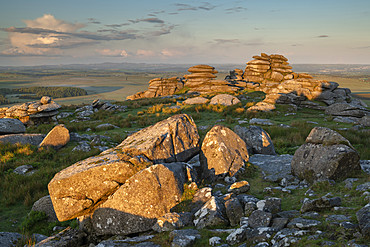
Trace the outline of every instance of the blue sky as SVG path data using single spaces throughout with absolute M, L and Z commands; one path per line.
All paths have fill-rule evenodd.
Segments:
M 0 65 L 21 65 L 120 62 L 175 63 L 243 63 L 251 59 L 251 56 L 261 53 L 278 53 L 286 55 L 292 63 L 355 63 L 370 64 L 370 0 L 313 0 L 309 1 L 293 0 L 241 0 L 186 1 L 166 0 L 162 1 L 144 0 L 105 0 L 65 0 L 61 1 L 51 0 L 15 0 L 9 1 L 1 0 L 0 19 Z

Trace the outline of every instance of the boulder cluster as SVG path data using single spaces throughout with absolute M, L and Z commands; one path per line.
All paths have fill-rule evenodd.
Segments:
M 350 93 L 352 92 L 347 88 L 338 88 L 338 83 L 321 80 L 314 80 L 311 75 L 304 73 L 296 73 L 292 71 L 292 67 L 288 64 L 288 59 L 282 55 L 276 54 L 268 55 L 262 52 L 260 56 L 253 56 L 254 60 L 248 61 L 242 78 L 247 82 L 246 87 L 254 90 L 266 92 L 266 97 L 262 103 L 260 103 L 261 107 L 255 107 L 256 110 L 263 109 L 263 105 L 266 109 L 266 104 L 271 105 L 269 109 L 274 109 L 274 104 L 290 104 L 298 106 L 321 109 L 320 105 L 312 102 L 312 100 L 321 101 L 328 105 L 340 102 L 346 102 L 351 100 Z
M 347 140 L 339 134 L 327 128 L 314 128 L 294 157 L 276 156 L 272 142 L 268 134 L 262 128 L 253 126 L 249 128 L 237 126 L 233 131 L 226 127 L 217 125 L 210 129 L 201 144 L 196 125 L 192 118 L 186 114 L 176 115 L 141 130 L 129 136 L 119 145 L 103 152 L 98 156 L 87 158 L 57 173 L 48 185 L 50 196 L 44 198 L 47 204 L 51 200 L 58 220 L 63 221 L 78 217 L 85 238 L 102 246 L 111 246 L 124 243 L 114 239 L 100 240 L 113 235 L 131 235 L 150 231 L 159 232 L 170 231 L 172 246 L 191 246 L 200 236 L 199 229 L 226 226 L 239 227 L 234 229 L 223 229 L 213 230 L 227 233 L 226 244 L 234 245 L 247 240 L 256 244 L 267 241 L 278 246 L 284 246 L 295 242 L 303 236 L 322 234 L 314 229 L 323 223 L 317 220 L 318 214 L 312 211 L 330 210 L 341 205 L 342 198 L 328 195 L 315 199 L 305 200 L 302 204 L 301 210 L 283 211 L 281 207 L 281 199 L 273 196 L 261 200 L 247 193 L 253 185 L 236 177 L 248 168 L 247 161 L 261 168 L 267 181 L 277 181 L 282 187 L 267 187 L 263 190 L 272 194 L 276 191 L 290 194 L 292 190 L 308 188 L 306 180 L 322 181 L 326 179 L 343 180 L 354 170 L 360 169 L 358 154 Z M 180 202 L 186 189 L 196 191 L 187 211 L 179 212 L 172 211 Z M 69 229 L 70 236 L 61 237 L 61 233 L 39 243 L 39 247 L 53 243 L 55 247 L 63 241 L 72 241 L 78 234 Z M 345 214 L 330 218 L 329 224 L 345 224 L 354 235 L 356 227 Z M 370 207 L 363 207 L 357 215 L 361 230 L 365 235 L 369 230 L 366 220 Z M 145 235 L 126 238 L 122 241 L 142 242 L 143 246 L 159 246 L 150 241 L 155 235 Z M 316 156 L 326 161 L 319 164 L 312 160 L 312 156 Z M 221 238 L 211 237 L 209 243 L 221 243 Z M 205 188 L 197 189 L 204 182 L 208 183 Z M 190 225 L 196 229 L 181 229 Z M 309 189 L 306 193 L 310 195 L 315 192 Z
M 43 134 L 25 134 L 26 128 L 24 124 L 20 120 L 16 119 L 8 118 L 0 118 L 0 144 L 7 143 L 14 144 L 19 143 L 24 145 L 29 144 L 41 147 L 52 147 L 56 149 L 60 148 L 64 146 L 69 142 L 70 138 L 69 130 L 62 124 L 55 126 L 46 136 Z
M 184 88 L 185 88 L 187 92 L 209 93 L 212 92 L 235 92 L 241 89 L 241 87 L 235 83 L 231 83 L 225 80 L 216 80 L 218 71 L 214 67 L 207 65 L 200 64 L 191 67 L 187 70 L 192 74 L 187 74 L 180 78 L 179 77 L 165 78 L 156 78 L 149 81 L 149 86 L 148 90 L 143 92 L 139 92 L 133 95 L 127 97 L 128 100 L 133 100 L 143 98 L 161 97 L 162 96 L 172 95 L 179 92 Z
M 48 121 L 59 113 L 58 109 L 62 107 L 47 96 L 43 96 L 40 101 L 29 102 L 20 105 L 16 105 L 9 107 L 0 108 L 0 118 L 16 118 L 20 120 L 26 124 L 32 124 L 41 122 Z
M 310 75 L 306 73 L 295 73 L 289 63 L 287 58 L 282 55 L 276 54 L 268 55 L 262 52 L 261 55 L 253 56 L 253 60 L 247 62 L 245 70 L 237 69 L 230 71 L 230 75 L 226 76 L 225 80 L 216 80 L 217 71 L 214 67 L 207 65 L 196 65 L 187 69 L 191 74 L 185 75 L 181 78 L 159 78 L 151 80 L 148 91 L 138 93 L 127 97 L 129 100 L 170 95 L 181 91 L 194 92 L 205 94 L 219 92 L 227 92 L 231 93 L 246 89 L 265 92 L 266 96 L 264 100 L 248 108 L 247 111 L 270 111 L 276 109 L 275 104 L 288 104 L 295 108 L 298 107 L 305 107 L 314 109 L 325 110 L 326 107 L 337 103 L 348 104 L 353 108 L 363 107 L 362 102 L 351 97 L 351 91 L 347 88 L 338 88 L 339 84 L 335 82 L 330 82 L 323 80 L 316 80 Z M 350 121 L 359 120 L 338 117 L 339 121 Z M 323 102 L 321 105 L 314 100 Z

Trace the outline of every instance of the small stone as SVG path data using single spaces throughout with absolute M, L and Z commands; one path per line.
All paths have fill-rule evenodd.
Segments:
M 239 228 L 235 230 L 228 236 L 227 236 L 226 240 L 228 244 L 233 245 L 237 244 L 244 241 L 247 237 L 248 228 Z
M 257 208 L 256 203 L 254 202 L 248 202 L 246 203 L 245 204 L 244 211 L 244 215 L 248 217 L 252 214 L 252 212 L 256 210 Z
M 272 222 L 272 226 L 270 226 L 278 231 L 282 230 L 287 224 L 289 220 L 288 218 L 274 218 Z
M 209 245 L 212 246 L 216 246 L 221 244 L 221 240 L 223 240 L 219 237 L 213 237 L 209 239 Z
M 240 220 L 240 226 L 243 227 L 248 227 L 249 225 L 248 221 L 249 217 L 241 217 Z
M 366 182 L 366 183 L 358 185 L 356 188 L 357 191 L 370 191 L 370 182 Z
M 238 199 L 239 198 L 233 198 L 225 202 L 226 214 L 229 220 L 231 226 L 235 226 L 239 224 L 241 216 L 242 218 L 244 214 L 243 206 L 242 208 L 242 206 Z
M 230 192 L 238 194 L 244 193 L 249 191 L 250 190 L 250 186 L 248 182 L 244 180 L 242 181 L 236 182 L 232 184 L 228 190 L 228 192 Z
M 265 227 L 269 226 L 272 219 L 272 214 L 268 212 L 265 212 L 260 210 L 256 210 L 252 212 L 252 213 L 249 217 L 249 223 L 250 227 L 255 228 L 261 227 Z
M 170 233 L 170 237 L 174 238 L 171 244 L 172 247 L 188 247 L 192 246 L 195 241 L 201 237 L 200 233 L 196 230 L 192 229 L 188 229 L 184 230 L 175 230 Z
M 290 228 L 309 229 L 317 226 L 321 224 L 321 222 L 316 220 L 307 219 L 301 218 L 295 218 L 289 222 L 287 226 L 289 228 Z
M 46 105 L 44 104 L 49 104 L 51 102 L 51 98 L 48 96 L 43 96 L 40 101 L 41 104 Z
M 13 172 L 19 175 L 27 175 L 25 174 L 29 175 L 33 173 L 32 170 L 35 168 L 31 165 L 23 165 L 21 166 L 20 166 L 16 168 L 15 168 Z

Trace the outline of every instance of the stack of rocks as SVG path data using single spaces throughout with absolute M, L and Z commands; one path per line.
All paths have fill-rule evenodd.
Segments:
M 216 76 L 218 72 L 214 67 L 207 65 L 196 65 L 189 68 L 188 70 L 191 74 L 184 76 L 185 82 L 184 86 L 188 88 L 190 92 L 208 93 L 219 92 L 233 92 L 237 91 L 241 88 L 225 80 L 215 80 Z
M 292 68 L 288 63 L 288 59 L 281 55 L 276 54 L 268 55 L 264 53 L 261 53 L 261 56 L 253 56 L 254 60 L 248 62 L 244 74 L 244 78 L 246 81 L 250 81 L 264 83 L 278 83 L 282 81 L 291 79 L 298 78 L 298 74 L 293 73 Z
M 148 98 L 164 96 L 171 95 L 177 92 L 182 89 L 184 85 L 182 79 L 183 78 L 174 77 L 170 78 L 156 78 L 149 81 L 149 86 L 148 90 L 143 92 L 139 92 L 133 95 L 128 96 L 127 99 L 132 100 L 143 98 Z
M 263 103 L 266 104 L 291 104 L 318 109 L 322 109 L 319 105 L 309 101 L 311 100 L 323 101 L 326 105 L 331 105 L 335 103 L 350 101 L 350 90 L 346 88 L 338 88 L 338 83 L 321 80 L 314 80 L 311 75 L 304 73 L 296 73 L 292 71 L 292 67 L 288 64 L 288 59 L 282 55 L 276 54 L 268 55 L 262 52 L 260 56 L 253 56 L 254 59 L 248 62 L 244 72 L 243 77 L 246 82 L 246 87 L 254 90 L 266 92 L 266 98 Z
M 53 101 L 49 96 L 43 96 L 40 101 L 29 102 L 19 105 L 15 105 L 11 107 L 0 108 L 0 119 L 5 117 L 10 118 L 16 118 L 20 120 L 26 124 L 33 124 L 39 122 L 48 121 L 59 113 L 58 110 L 61 106 Z

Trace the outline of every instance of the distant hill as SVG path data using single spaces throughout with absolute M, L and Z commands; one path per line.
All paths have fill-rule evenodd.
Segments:
M 25 71 L 60 70 L 75 70 L 79 71 L 90 70 L 111 70 L 127 72 L 159 72 L 163 71 L 170 72 L 186 72 L 188 68 L 195 64 L 160 64 L 138 63 L 102 63 L 100 64 L 79 64 L 57 65 L 27 66 L 0 66 L 0 72 Z M 294 72 L 305 72 L 313 74 L 334 74 L 343 75 L 347 74 L 356 75 L 366 75 L 370 74 L 370 65 L 358 64 L 292 64 Z M 236 68 L 243 69 L 245 68 L 245 64 L 209 64 L 215 67 L 220 72 L 227 72 Z

